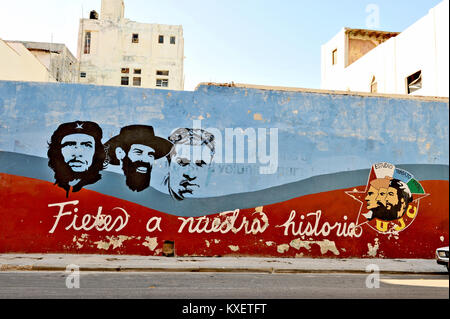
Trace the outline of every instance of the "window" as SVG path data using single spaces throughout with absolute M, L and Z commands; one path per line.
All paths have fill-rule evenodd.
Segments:
M 370 92 L 372 93 L 376 93 L 378 92 L 377 88 L 377 84 L 375 76 L 373 76 L 372 79 L 370 86 Z
M 168 87 L 168 79 L 157 79 L 156 82 L 156 86 L 159 87 Z
M 337 49 L 334 49 L 332 52 L 332 65 L 336 65 L 337 63 Z
M 81 72 L 80 75 L 81 78 L 86 78 L 86 72 Z
M 169 76 L 169 71 L 165 70 L 157 70 L 156 73 L 156 75 Z
M 406 78 L 407 84 L 407 93 L 410 94 L 422 88 L 422 77 L 421 70 L 419 70 L 419 71 L 411 75 Z
M 129 68 L 122 68 L 121 71 L 121 73 L 128 74 L 129 72 Z
M 134 69 L 134 74 L 141 74 L 141 69 Z
M 129 85 L 129 77 L 121 77 L 121 85 Z
M 164 44 L 164 36 L 163 35 L 159 35 L 158 43 L 162 44 L 163 42 Z
M 133 77 L 133 86 L 141 86 L 141 77 Z
M 171 36 L 170 39 L 170 44 L 175 44 L 176 43 L 175 39 L 176 40 L 175 36 Z
M 132 43 L 139 43 L 139 34 L 133 34 L 132 37 Z
M 91 33 L 92 32 L 88 31 L 85 33 L 84 50 L 84 54 L 90 54 L 91 40 Z

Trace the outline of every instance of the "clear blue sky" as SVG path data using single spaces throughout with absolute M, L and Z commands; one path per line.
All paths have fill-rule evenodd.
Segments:
M 344 27 L 366 28 L 366 20 L 369 14 L 365 11 L 368 4 L 376 4 L 379 9 L 379 30 L 402 31 L 427 14 L 429 9 L 437 5 L 441 0 L 268 0 L 125 0 L 125 18 L 140 22 L 182 25 L 185 39 L 185 90 L 193 90 L 199 82 L 229 82 L 291 87 L 320 88 L 320 53 L 321 45 L 327 42 Z M 83 11 L 86 18 L 90 10 L 100 11 L 101 0 L 1 0 L 0 9 L 0 38 L 7 40 L 21 40 L 65 43 L 75 56 L 77 51 L 78 21 Z

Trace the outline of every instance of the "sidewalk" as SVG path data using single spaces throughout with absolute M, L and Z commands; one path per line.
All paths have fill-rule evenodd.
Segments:
M 329 273 L 335 272 L 360 273 L 373 272 L 373 268 L 365 269 L 369 265 L 376 265 L 381 273 L 432 274 L 447 274 L 445 266 L 438 265 L 434 259 L 323 259 L 301 258 L 273 258 L 267 257 L 263 258 L 249 257 L 168 257 L 113 255 L 86 255 L 52 254 L 0 254 L 0 271 L 65 271 L 68 265 L 77 265 L 81 271 L 129 271 L 152 272 L 247 272 L 270 273 Z

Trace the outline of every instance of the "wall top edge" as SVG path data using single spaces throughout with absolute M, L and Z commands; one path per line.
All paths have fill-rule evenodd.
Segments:
M 78 83 L 49 82 L 29 81 L 9 81 L 0 79 L 0 83 L 11 83 L 37 85 L 66 85 L 89 86 L 104 88 L 126 89 L 139 90 L 159 90 L 169 92 L 181 92 L 194 93 L 204 87 L 223 87 L 234 88 L 251 89 L 273 91 L 296 92 L 305 93 L 343 95 L 350 96 L 371 97 L 392 98 L 422 101 L 427 101 L 449 103 L 449 97 L 427 96 L 414 96 L 398 94 L 391 94 L 373 93 L 350 91 L 324 90 L 322 89 L 298 88 L 294 87 L 270 86 L 250 84 L 234 83 L 220 83 L 202 82 L 197 85 L 194 91 L 186 90 L 177 90 L 150 88 L 129 87 L 113 86 Z
M 195 91 L 199 90 L 202 87 L 208 86 L 227 87 L 242 88 L 264 90 L 286 91 L 291 92 L 300 92 L 311 93 L 324 94 L 347 95 L 356 96 L 373 97 L 396 98 L 417 100 L 434 101 L 445 102 L 449 102 L 449 97 L 431 96 L 426 96 L 399 94 L 374 93 L 351 91 L 328 90 L 320 89 L 300 88 L 294 87 L 272 86 L 250 84 L 236 83 L 233 82 L 227 83 L 200 82 L 195 89 Z

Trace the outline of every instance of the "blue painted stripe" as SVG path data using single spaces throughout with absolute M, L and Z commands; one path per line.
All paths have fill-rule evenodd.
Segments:
M 186 199 L 182 201 L 173 200 L 170 196 L 151 187 L 139 193 L 130 191 L 125 184 L 124 176 L 113 172 L 103 171 L 101 180 L 93 185 L 86 186 L 85 188 L 107 195 L 132 202 L 146 207 L 177 216 L 200 216 L 237 209 L 242 209 L 268 205 L 281 202 L 302 196 L 341 189 L 346 189 L 366 184 L 371 169 L 364 169 L 316 176 L 299 181 L 258 191 L 215 197 Z M 47 159 L 39 157 L 16 153 L 6 152 L 0 152 L 0 172 L 20 176 L 43 180 L 54 183 L 53 173 L 47 165 Z M 407 164 L 395 166 L 413 174 L 417 180 L 449 180 L 449 166 L 434 164 Z M 65 196 L 65 191 L 61 189 L 61 194 Z

